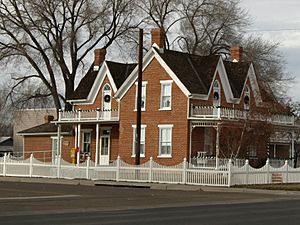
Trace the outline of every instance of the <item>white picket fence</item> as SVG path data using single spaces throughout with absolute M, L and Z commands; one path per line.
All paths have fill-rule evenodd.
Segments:
M 6 155 L 0 158 L 0 175 L 5 176 L 32 177 L 75 179 L 105 180 L 118 181 L 138 182 L 161 183 L 168 183 L 215 186 L 225 186 L 229 187 L 233 185 L 244 184 L 288 183 L 300 182 L 300 169 L 294 169 L 289 166 L 287 162 L 282 168 L 272 168 L 268 161 L 263 168 L 257 169 L 252 168 L 247 161 L 243 167 L 236 166 L 231 159 L 227 160 L 227 166 L 207 168 L 195 167 L 187 162 L 185 158 L 181 164 L 174 166 L 165 166 L 157 164 L 152 158 L 146 163 L 138 166 L 127 164 L 119 158 L 108 166 L 95 166 L 94 162 L 89 159 L 86 162 L 79 165 L 74 165 L 67 162 L 60 158 L 56 159 L 56 164 L 42 162 L 34 158 L 32 154 L 29 159 L 23 160 L 14 160 L 10 156 Z

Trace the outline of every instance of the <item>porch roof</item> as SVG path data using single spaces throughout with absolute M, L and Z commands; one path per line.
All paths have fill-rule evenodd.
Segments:
M 57 125 L 53 123 L 46 123 L 21 131 L 20 130 L 17 134 L 22 136 L 37 135 L 50 135 L 56 133 L 57 133 Z M 67 135 L 71 135 L 72 131 L 72 124 L 65 124 L 67 125 L 62 125 L 61 128 L 62 134 Z

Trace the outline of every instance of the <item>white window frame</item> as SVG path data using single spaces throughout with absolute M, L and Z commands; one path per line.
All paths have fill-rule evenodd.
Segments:
M 250 89 L 248 85 L 246 85 L 244 91 L 243 99 L 242 100 L 244 104 L 244 110 L 249 110 L 250 108 L 250 104 L 251 100 L 250 95 Z M 248 104 L 245 104 L 244 99 L 247 95 L 249 99 L 249 100 Z
M 161 80 L 160 82 L 161 86 L 160 101 L 160 109 L 158 110 L 171 110 L 172 104 L 172 86 L 173 80 Z M 169 95 L 170 99 L 170 106 L 166 107 L 163 106 L 163 98 L 165 97 L 169 97 L 167 96 L 162 95 L 165 93 L 163 93 L 164 89 L 164 85 L 165 87 L 166 85 L 170 85 L 170 91 Z
M 143 102 L 144 100 L 144 107 L 141 107 L 142 112 L 143 111 L 146 111 L 146 99 L 147 87 L 148 81 L 142 81 L 142 91 L 141 96 Z M 135 111 L 137 111 L 137 105 L 138 89 L 138 82 L 135 82 L 136 88 L 135 106 L 134 112 Z
M 147 125 L 143 124 L 141 126 L 141 145 L 143 141 L 144 147 L 144 152 L 142 153 L 140 153 L 140 157 L 145 157 L 146 147 L 145 149 L 146 139 L 146 129 Z M 132 125 L 133 130 L 132 134 L 133 134 L 132 152 L 132 157 L 135 157 L 135 141 L 136 129 L 136 125 Z M 142 134 L 142 133 L 144 129 L 144 136 Z M 143 136 L 144 138 L 144 140 L 142 140 L 142 138 Z
M 84 154 L 86 154 L 86 153 L 90 156 L 91 156 L 92 148 L 92 129 L 82 129 L 81 134 L 82 141 L 81 142 L 81 147 L 80 152 Z M 89 133 L 90 134 L 90 138 L 89 143 L 90 147 L 89 151 L 84 151 L 84 146 L 85 146 L 84 144 L 89 142 L 85 142 L 84 139 L 84 135 L 85 133 Z
M 158 125 L 159 131 L 159 153 L 158 158 L 172 158 L 172 145 L 173 147 L 172 138 L 172 133 L 174 125 L 172 124 L 165 124 L 161 125 Z M 165 129 L 169 129 L 170 131 L 170 153 L 162 153 L 162 131 Z

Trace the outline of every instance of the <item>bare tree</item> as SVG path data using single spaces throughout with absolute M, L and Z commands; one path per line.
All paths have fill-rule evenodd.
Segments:
M 208 1 L 204 0 L 200 1 L 196 0 L 186 1 L 182 0 L 182 7 L 181 14 L 183 18 L 181 24 L 182 35 L 177 38 L 178 43 L 181 49 L 189 52 L 193 54 L 209 55 L 213 54 L 228 53 L 229 47 L 239 39 L 243 30 L 249 23 L 249 17 L 245 10 L 244 10 L 239 7 L 239 0 L 228 0 L 220 1 L 216 0 Z
M 91 51 L 96 47 L 107 48 L 119 37 L 120 37 L 129 30 L 136 27 L 136 23 L 133 22 L 134 14 L 134 0 L 44 0 L 40 1 L 36 0 L 0 0 L 0 17 L 1 21 L 0 26 L 0 60 L 5 61 L 10 64 L 15 62 L 15 65 L 22 65 L 17 82 L 20 84 L 29 79 L 35 78 L 40 79 L 47 88 L 48 92 L 52 96 L 54 104 L 57 109 L 61 108 L 61 100 L 65 103 L 67 110 L 71 106 L 65 101 L 74 93 L 75 78 L 85 70 L 84 63 Z M 26 66 L 33 72 L 29 75 L 24 75 Z M 59 91 L 63 89 L 64 93 Z
M 179 12 L 178 5 L 180 8 L 180 0 L 143 0 L 139 2 L 138 6 L 142 13 L 145 17 L 143 21 L 146 25 L 155 26 L 160 28 L 164 30 L 167 35 L 172 27 L 173 28 L 182 18 Z M 170 47 L 170 41 L 168 37 L 169 36 L 166 36 L 165 45 L 166 43 L 166 48 L 169 49 Z
M 286 63 L 281 52 L 278 51 L 279 43 L 273 43 L 269 41 L 265 40 L 258 36 L 250 36 L 242 38 L 240 42 L 244 49 L 244 54 L 245 60 L 252 61 L 255 67 L 256 72 L 260 80 L 269 85 L 269 87 L 277 98 L 278 100 L 282 100 L 287 101 L 286 88 L 290 81 L 294 80 L 293 79 L 290 74 L 287 73 L 284 66 Z

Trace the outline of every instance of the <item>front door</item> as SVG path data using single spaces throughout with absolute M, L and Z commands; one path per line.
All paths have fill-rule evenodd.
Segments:
M 100 165 L 109 165 L 110 146 L 110 129 L 103 129 L 101 130 L 100 143 L 100 158 L 99 163 L 100 161 Z
M 57 150 L 58 141 L 56 140 L 58 140 L 57 137 L 52 137 L 52 163 L 55 163 L 56 165 L 58 155 Z

